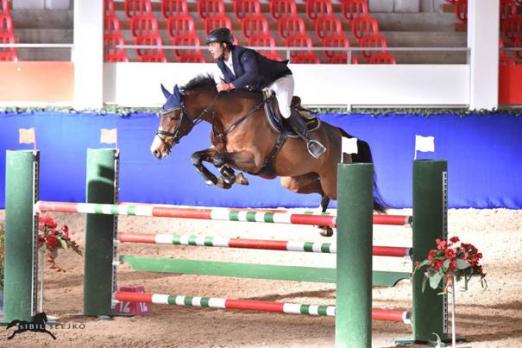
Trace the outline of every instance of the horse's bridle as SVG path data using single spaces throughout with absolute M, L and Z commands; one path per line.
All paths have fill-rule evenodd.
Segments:
M 226 135 L 237 127 L 241 123 L 251 116 L 265 104 L 266 100 L 265 98 L 247 113 L 238 119 L 221 132 L 217 132 L 214 123 L 215 113 L 212 108 L 217 101 L 219 94 L 217 94 L 209 105 L 200 112 L 196 117 L 192 118 L 189 115 L 184 106 L 184 102 L 182 101 L 179 107 L 171 108 L 167 110 L 161 110 L 160 114 L 161 116 L 177 110 L 182 110 L 179 114 L 180 121 L 177 125 L 173 132 L 158 130 L 156 134 L 164 145 L 168 147 L 173 145 L 166 142 L 168 138 L 172 138 L 174 144 L 178 144 L 181 138 L 188 134 L 192 128 L 202 121 L 202 117 L 207 113 L 212 112 L 212 120 L 211 122 L 213 133 L 225 144 Z M 184 127 L 184 124 L 188 124 L 188 127 Z
M 158 130 L 156 134 L 163 144 L 167 146 L 172 146 L 172 144 L 167 143 L 167 138 L 172 138 L 173 144 L 178 144 L 181 138 L 188 134 L 192 128 L 202 121 L 202 117 L 207 113 L 211 111 L 213 112 L 212 108 L 217 100 L 217 94 L 212 102 L 195 117 L 192 119 L 186 110 L 183 102 L 182 101 L 179 107 L 171 108 L 167 110 L 161 110 L 160 115 L 161 117 L 169 113 L 181 110 L 179 114 L 179 118 L 180 121 L 177 125 L 175 129 L 171 132 L 163 130 Z M 173 117 L 173 119 L 177 119 L 178 117 Z

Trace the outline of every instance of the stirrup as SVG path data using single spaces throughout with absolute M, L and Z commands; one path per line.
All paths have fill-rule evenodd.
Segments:
M 307 143 L 307 148 L 310 155 L 316 159 L 317 159 L 326 151 L 326 147 L 316 140 L 309 140 Z

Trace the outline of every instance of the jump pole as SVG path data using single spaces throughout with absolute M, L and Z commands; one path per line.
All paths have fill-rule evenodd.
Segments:
M 112 314 L 112 293 L 116 291 L 114 283 L 114 268 L 113 264 L 115 231 L 117 230 L 117 216 L 97 214 L 87 214 L 86 221 L 86 230 L 84 276 L 84 316 L 107 316 Z M 118 172 L 118 149 L 87 149 L 86 187 L 86 202 L 93 203 L 113 204 L 117 202 Z
M 336 304 L 335 337 L 336 347 L 371 347 L 372 313 L 372 250 L 373 228 L 373 164 L 338 164 L 337 173 L 338 210 L 337 219 L 336 287 Z
M 447 239 L 447 196 L 447 161 L 437 160 L 415 160 L 413 167 L 413 247 L 412 262 L 414 268 L 417 261 L 425 260 L 430 249 L 435 248 L 435 238 Z M 412 323 L 413 333 L 413 341 L 420 343 L 433 342 L 437 340 L 436 334 L 444 341 L 447 337 L 448 330 L 447 307 L 447 296 L 438 294 L 440 290 L 433 290 L 428 286 L 422 292 L 422 284 L 424 276 L 421 272 L 415 272 L 412 277 L 413 313 Z
M 6 153 L 5 227 L 5 257 L 4 280 L 4 322 L 8 323 L 14 320 L 30 321 L 36 311 L 37 285 L 37 222 L 33 212 L 34 203 L 38 200 L 38 176 L 39 153 L 35 151 L 8 151 Z

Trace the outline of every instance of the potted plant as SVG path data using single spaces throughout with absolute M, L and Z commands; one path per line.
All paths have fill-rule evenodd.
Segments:
M 474 245 L 467 243 L 462 243 L 458 237 L 454 236 L 447 241 L 437 238 L 435 242 L 436 248 L 429 251 L 426 259 L 416 263 L 415 271 L 423 271 L 425 276 L 422 286 L 423 292 L 427 283 L 433 289 L 442 289 L 441 294 L 447 294 L 449 290 L 452 295 L 452 344 L 454 348 L 456 343 L 455 322 L 455 283 L 464 280 L 463 290 L 467 290 L 469 280 L 474 276 L 480 276 L 481 284 L 484 288 L 487 285 L 485 277 L 486 275 L 480 262 L 483 256 Z

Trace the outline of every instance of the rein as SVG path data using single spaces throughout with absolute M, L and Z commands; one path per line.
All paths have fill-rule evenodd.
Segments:
M 216 130 L 214 122 L 215 117 L 213 117 L 211 122 L 213 134 L 220 139 L 223 143 L 224 144 L 226 144 L 226 136 L 235 129 L 241 123 L 250 117 L 266 103 L 266 99 L 264 99 L 256 105 L 244 115 L 239 118 L 227 127 L 220 133 Z

